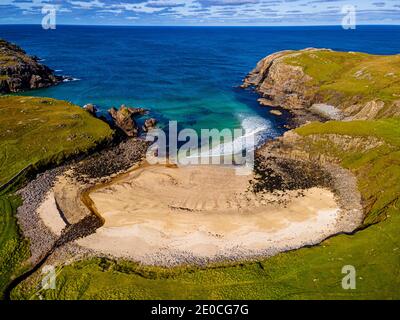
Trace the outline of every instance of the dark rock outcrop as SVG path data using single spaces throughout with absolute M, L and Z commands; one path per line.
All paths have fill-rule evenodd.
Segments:
M 254 70 L 248 74 L 244 81 L 243 87 L 254 86 L 262 96 L 260 103 L 270 106 L 282 106 L 288 109 L 302 109 L 312 104 L 313 97 L 308 94 L 308 83 L 311 78 L 306 74 L 300 66 L 293 66 L 284 62 L 284 58 L 293 53 L 290 51 L 283 51 L 268 56 L 259 62 Z
M 76 180 L 84 183 L 88 183 L 93 179 L 107 179 L 111 176 L 127 170 L 140 161 L 145 157 L 149 142 L 138 138 L 134 138 L 132 139 L 128 139 L 110 148 L 101 151 L 90 156 L 86 159 L 75 166 L 73 176 Z
M 398 78 L 400 55 L 389 56 L 369 55 L 361 53 L 347 52 L 339 52 L 328 49 L 321 49 L 309 48 L 302 50 L 277 52 L 262 59 L 243 81 L 242 88 L 253 87 L 261 96 L 258 101 L 262 106 L 273 107 L 281 107 L 290 111 L 295 117 L 296 126 L 310 121 L 321 120 L 365 120 L 391 117 L 400 115 L 400 101 L 398 91 L 398 82 L 394 79 Z M 380 94 L 385 91 L 385 95 Z
M 27 55 L 26 52 L 19 47 L 4 40 L 0 39 L 0 93 L 7 93 L 18 92 L 31 89 L 35 89 L 47 87 L 58 84 L 66 78 L 54 74 L 53 70 L 39 63 L 38 58 Z
M 136 116 L 140 116 L 146 113 L 148 110 L 141 108 L 133 108 L 122 105 L 118 111 L 115 107 L 108 110 L 109 113 L 113 120 L 115 126 L 121 130 L 129 137 L 134 137 L 138 136 L 139 132 L 139 128 L 135 119 Z
M 89 104 L 84 105 L 83 108 L 84 109 L 91 114 L 91 115 L 96 116 L 97 108 L 95 105 L 89 103 Z
M 142 129 L 144 132 L 148 132 L 149 130 L 154 129 L 157 123 L 157 120 L 153 118 L 148 118 L 150 119 L 146 119 L 142 128 Z

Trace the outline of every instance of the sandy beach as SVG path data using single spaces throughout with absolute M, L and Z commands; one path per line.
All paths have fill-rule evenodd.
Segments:
M 233 167 L 215 166 L 190 166 L 177 168 L 158 165 L 140 167 L 106 185 L 98 186 L 89 193 L 95 209 L 106 221 L 95 233 L 76 241 L 79 246 L 107 255 L 134 260 L 145 264 L 170 265 L 185 263 L 246 259 L 261 256 L 267 256 L 283 251 L 317 243 L 337 231 L 337 223 L 340 218 L 341 211 L 333 193 L 326 189 L 316 187 L 302 191 L 301 197 L 297 191 L 280 193 L 256 195 L 248 190 L 251 176 L 237 176 Z M 54 217 L 57 213 L 55 203 L 50 199 L 54 196 L 51 192 L 39 210 L 39 214 L 47 226 L 58 233 L 62 228 L 62 219 Z

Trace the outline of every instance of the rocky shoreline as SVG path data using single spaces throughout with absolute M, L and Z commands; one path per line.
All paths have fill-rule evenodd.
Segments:
M 87 190 L 99 184 L 107 183 L 142 160 L 149 144 L 142 139 L 130 138 L 122 141 L 111 147 L 97 152 L 78 162 L 48 171 L 40 175 L 20 191 L 25 203 L 18 210 L 18 218 L 25 236 L 31 240 L 32 262 L 37 262 L 57 245 L 56 249 L 48 259 L 53 263 L 93 256 L 104 256 L 110 258 L 121 258 L 83 247 L 74 241 L 95 231 L 104 222 L 98 221 L 97 226 L 82 223 L 91 217 L 96 219 L 87 207 L 78 215 L 68 201 L 74 201 Z M 341 211 L 335 230 L 348 233 L 353 232 L 363 220 L 363 211 L 354 176 L 331 161 L 317 161 L 306 155 L 299 156 L 298 152 L 292 151 L 297 147 L 291 131 L 284 136 L 267 143 L 256 152 L 256 176 L 251 185 L 252 192 L 259 194 L 265 193 L 274 194 L 279 198 L 279 193 L 290 191 L 298 191 L 297 197 L 303 197 L 303 190 L 319 187 L 331 189 L 337 195 Z M 160 252 L 144 258 L 147 264 L 161 265 L 169 267 L 182 264 L 193 263 L 204 266 L 210 263 L 229 261 L 244 261 L 270 256 L 282 251 L 272 249 L 248 252 L 238 247 L 222 255 L 211 258 L 202 258 L 188 252 L 164 253 Z M 58 190 L 55 195 L 58 210 L 67 224 L 61 235 L 56 235 L 50 231 L 38 214 L 37 209 L 51 190 L 59 177 L 63 177 L 69 180 L 68 185 L 75 185 L 78 193 L 69 199 L 65 189 Z M 313 242 L 304 243 L 300 246 L 317 244 L 332 234 L 321 233 Z M 299 248 L 299 246 L 288 244 L 283 251 Z M 282 199 L 275 204 L 286 207 L 287 203 Z
M 82 248 L 71 242 L 85 234 L 93 232 L 87 224 L 81 222 L 87 217 L 84 217 L 76 223 L 69 223 L 67 226 L 71 231 L 66 235 L 68 231 L 64 232 L 61 237 L 53 232 L 46 226 L 38 213 L 38 209 L 54 186 L 59 178 L 68 172 L 75 179 L 87 189 L 97 183 L 108 181 L 111 177 L 123 172 L 142 160 L 147 148 L 147 142 L 140 139 L 130 139 L 97 152 L 80 161 L 75 161 L 53 169 L 50 169 L 40 174 L 33 180 L 17 192 L 23 199 L 23 204 L 17 209 L 17 217 L 24 236 L 29 239 L 30 243 L 31 253 L 30 263 L 34 265 L 40 261 L 57 245 L 57 256 L 80 256 L 89 254 L 90 250 Z M 77 224 L 77 227 L 73 228 L 70 227 Z
M 388 63 L 383 56 L 373 56 L 352 52 L 338 52 L 328 49 L 307 48 L 303 50 L 290 50 L 278 52 L 270 55 L 259 61 L 256 66 L 245 78 L 241 87 L 245 89 L 252 88 L 260 95 L 259 102 L 261 106 L 272 108 L 280 107 L 289 111 L 294 117 L 292 127 L 297 127 L 311 121 L 318 121 L 323 122 L 331 120 L 366 120 L 400 115 L 399 110 L 400 101 L 396 93 L 381 100 L 372 92 L 386 89 L 377 87 L 378 81 L 374 80 L 373 74 L 381 71 L 382 66 L 375 70 L 371 62 L 376 60 L 377 65 Z M 389 79 L 395 76 L 393 72 L 388 71 L 380 76 Z M 344 59 L 357 62 L 345 68 Z M 317 66 L 324 70 L 309 71 Z M 327 80 L 327 74 L 331 76 Z M 370 88 L 368 92 L 365 88 Z
M 69 77 L 55 75 L 54 71 L 39 62 L 41 60 L 37 57 L 27 55 L 25 51 L 16 45 L 0 39 L 0 93 L 6 94 L 19 92 L 32 89 L 36 89 L 48 87 L 59 84 L 64 81 L 73 80 Z
M 142 161 L 149 144 L 141 139 L 131 138 L 89 156 L 83 160 L 44 172 L 18 192 L 25 202 L 18 210 L 18 219 L 24 234 L 30 240 L 32 256 L 30 262 L 34 265 L 50 252 L 49 261 L 56 264 L 66 260 L 71 261 L 86 257 L 102 256 L 114 259 L 121 258 L 81 246 L 75 240 L 94 232 L 103 222 L 94 227 L 81 222 L 91 217 L 97 219 L 87 208 L 78 215 L 72 212 L 68 201 L 74 201 L 74 196 L 65 203 L 58 195 L 69 197 L 63 188 L 55 191 L 54 186 L 60 177 L 68 180 L 77 187 L 79 197 L 87 190 L 97 185 L 107 183 Z M 255 176 L 249 191 L 259 194 L 274 194 L 277 200 L 275 204 L 283 207 L 289 204 L 278 194 L 293 191 L 298 192 L 296 197 L 303 197 L 302 190 L 319 187 L 331 189 L 337 196 L 340 205 L 341 213 L 336 228 L 342 232 L 353 232 L 362 221 L 363 215 L 360 196 L 357 190 L 355 178 L 352 174 L 329 161 L 316 161 L 307 155 L 300 156 L 293 150 L 296 146 L 291 131 L 283 137 L 267 143 L 256 152 L 256 160 Z M 202 258 L 187 252 L 180 252 L 164 254 L 162 252 L 144 257 L 146 264 L 160 265 L 168 267 L 190 263 L 204 266 L 210 263 L 229 261 L 247 261 L 276 254 L 279 250 L 274 250 L 246 252 L 238 247 L 222 255 L 211 258 Z M 65 231 L 58 235 L 51 231 L 44 223 L 37 210 L 50 192 L 54 192 L 58 210 L 66 223 Z M 307 242 L 302 245 L 314 245 L 331 236 L 322 232 L 315 242 Z M 284 251 L 296 249 L 298 245 L 292 246 L 288 244 Z M 56 245 L 56 250 L 52 250 Z
M 25 236 L 31 240 L 32 262 L 39 261 L 61 238 L 49 231 L 37 213 L 37 209 L 53 186 L 59 176 L 64 176 L 76 185 L 78 192 L 75 196 L 81 196 L 84 191 L 98 184 L 106 183 L 142 160 L 148 146 L 143 140 L 133 138 L 155 126 L 156 119 L 147 119 L 143 127 L 139 127 L 135 118 L 146 114 L 147 110 L 140 108 L 132 108 L 122 105 L 120 109 L 112 108 L 108 111 L 112 119 L 111 126 L 123 137 L 116 145 L 98 152 L 77 163 L 59 168 L 48 171 L 39 176 L 20 191 L 25 203 L 18 209 L 18 218 Z M 339 167 L 333 159 L 315 159 L 305 152 L 296 149 L 296 139 L 292 131 L 274 141 L 268 142 L 257 151 L 256 166 L 255 170 L 256 176 L 251 185 L 252 190 L 255 194 L 266 193 L 276 193 L 297 190 L 300 198 L 303 191 L 315 187 L 327 188 L 335 192 L 341 210 L 340 217 L 335 228 L 339 232 L 351 233 L 361 224 L 363 217 L 363 209 L 361 205 L 361 197 L 357 190 L 356 180 L 350 172 Z M 265 106 L 286 108 L 295 116 L 292 126 L 297 127 L 309 121 L 322 121 L 342 117 L 336 110 L 313 104 L 314 110 L 310 112 L 310 98 L 302 88 L 309 79 L 298 67 L 286 67 L 276 62 L 288 51 L 270 56 L 260 62 L 244 81 L 243 88 L 254 87 L 262 97 L 259 102 Z M 72 243 L 77 239 L 94 231 L 98 226 L 82 224 L 92 214 L 87 210 L 81 215 L 67 211 L 68 203 L 56 195 L 56 202 L 67 223 L 66 234 L 57 251 L 57 256 L 63 256 L 64 247 L 69 256 L 80 256 L 88 254 L 101 255 Z M 164 259 L 161 265 L 170 266 L 189 262 L 204 265 L 210 262 L 229 260 L 240 261 L 261 257 L 269 256 L 282 251 L 273 249 L 250 252 L 243 252 L 238 248 L 232 248 L 232 252 L 209 259 L 201 259 L 188 252 L 176 253 L 176 257 L 161 253 L 147 258 L 160 266 L 160 259 Z M 317 244 L 332 235 L 322 231 L 313 241 L 304 243 L 300 246 Z M 89 104 L 84 107 L 91 115 L 96 116 L 96 106 Z M 300 247 L 288 244 L 283 251 L 295 249 Z
M 357 185 L 357 180 L 354 174 L 350 171 L 341 167 L 338 159 L 323 157 L 308 152 L 304 147 L 300 136 L 293 131 L 289 131 L 282 136 L 265 144 L 257 150 L 255 169 L 256 177 L 252 186 L 258 192 L 271 192 L 293 190 L 299 190 L 301 196 L 301 190 L 305 190 L 313 187 L 320 187 L 329 189 L 335 194 L 341 210 L 341 216 L 338 222 L 338 229 L 342 230 L 346 233 L 351 233 L 361 226 L 364 218 L 364 211 L 362 198 Z
M 288 124 L 288 128 L 295 128 L 312 121 L 326 121 L 327 119 L 317 114 L 311 112 L 307 110 L 307 106 L 312 104 L 311 98 L 307 96 L 304 90 L 306 83 L 311 79 L 303 71 L 300 67 L 293 67 L 281 62 L 282 58 L 293 52 L 290 51 L 282 51 L 268 56 L 258 62 L 256 67 L 247 75 L 243 81 L 241 88 L 246 89 L 253 89 L 261 96 L 258 100 L 260 106 L 272 109 L 279 107 L 288 110 L 292 116 Z

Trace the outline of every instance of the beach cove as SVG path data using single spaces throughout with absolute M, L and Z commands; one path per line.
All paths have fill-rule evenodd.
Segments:
M 194 293 L 197 285 L 204 286 L 205 279 L 201 275 L 210 275 L 210 283 L 219 283 L 219 276 L 226 276 L 220 294 L 230 285 L 231 271 L 240 279 L 250 279 L 246 269 L 255 271 L 254 292 L 263 297 L 276 293 L 266 290 L 270 272 L 277 274 L 276 286 L 285 286 L 286 270 L 292 270 L 295 278 L 299 272 L 310 293 L 319 290 L 319 280 L 326 289 L 337 282 L 342 264 L 351 264 L 383 255 L 382 261 L 396 259 L 396 248 L 378 238 L 382 236 L 381 227 L 391 233 L 398 192 L 397 158 L 398 88 L 397 75 L 398 55 L 382 56 L 351 52 L 340 52 L 326 49 L 281 52 L 265 57 L 245 78 L 241 89 L 236 87 L 231 91 L 254 97 L 257 108 L 227 127 L 245 129 L 260 128 L 260 142 L 257 146 L 253 175 L 245 177 L 236 175 L 234 166 L 191 166 L 183 167 L 148 165 L 144 159 L 147 144 L 135 134 L 149 128 L 130 116 L 144 112 L 141 104 L 109 110 L 114 123 L 106 122 L 94 110 L 93 104 L 87 104 L 84 109 L 66 102 L 45 98 L 2 96 L 6 122 L 12 120 L 12 110 L 21 120 L 28 114 L 28 120 L 12 123 L 22 137 L 31 137 L 33 127 L 44 130 L 41 139 L 17 140 L 22 148 L 14 149 L 13 131 L 4 131 L 5 151 L 3 158 L 11 163 L 16 150 L 24 154 L 17 167 L 3 165 L 5 188 L 26 179 L 17 194 L 23 201 L 22 205 L 11 195 L 3 196 L 7 215 L 14 210 L 24 237 L 29 240 L 30 258 L 25 261 L 34 267 L 21 278 L 16 278 L 7 289 L 5 296 L 25 294 L 18 288 L 34 288 L 31 284 L 39 279 L 41 265 L 50 264 L 59 266 L 70 284 L 69 272 L 81 275 L 86 286 L 86 275 L 98 272 L 90 286 L 100 287 L 105 284 L 95 279 L 125 277 L 128 284 L 127 290 L 140 297 L 157 293 L 172 298 L 170 275 Z M 284 126 L 288 117 L 280 115 L 288 111 L 296 119 L 295 129 L 289 131 L 270 121 L 271 110 Z M 166 289 L 149 292 L 140 290 L 140 284 L 161 284 L 166 282 Z M 25 168 L 23 160 L 43 156 L 43 142 L 48 156 Z M 216 108 L 218 124 L 225 126 L 228 122 Z M 379 263 L 364 264 L 371 278 L 375 274 L 372 269 Z M 34 93 L 63 90 L 69 83 Z M 175 109 L 190 118 L 195 116 L 190 109 Z M 54 121 L 51 126 L 42 125 L 50 112 Z M 70 127 L 81 128 L 78 136 L 67 131 Z M 157 118 L 162 129 L 165 119 L 156 116 L 157 111 L 150 116 Z M 388 246 L 386 250 L 376 250 L 377 245 Z M 357 92 L 347 91 L 349 82 Z M 375 90 L 367 90 L 366 80 Z M 321 68 L 327 77 L 319 77 Z M 27 174 L 41 173 L 36 178 Z M 184 125 L 200 125 L 190 121 Z M 174 298 L 180 295 L 174 290 Z

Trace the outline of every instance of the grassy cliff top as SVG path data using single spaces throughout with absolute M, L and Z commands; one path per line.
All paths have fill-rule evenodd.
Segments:
M 107 124 L 95 118 L 79 107 L 67 102 L 48 98 L 42 98 L 11 96 L 1 96 L 0 101 L 0 185 L 4 184 L 23 169 L 30 165 L 37 166 L 60 163 L 63 159 L 88 150 L 95 147 L 98 143 L 110 139 L 113 133 Z
M 400 55 L 384 56 L 353 52 L 340 52 L 323 49 L 317 50 L 291 51 L 282 59 L 286 63 L 295 66 L 301 66 L 304 72 L 312 78 L 310 85 L 318 87 L 318 93 L 324 96 L 328 99 L 334 99 L 337 93 L 344 95 L 336 98 L 341 100 L 354 98 L 354 102 L 361 102 L 379 99 L 385 102 L 392 102 L 400 99 Z
M 17 175 L 19 178 L 11 188 L 18 187 L 19 182 L 24 181 L 30 173 L 34 173 L 37 169 L 60 163 L 66 158 L 84 152 L 94 147 L 99 143 L 111 139 L 113 132 L 107 124 L 95 118 L 79 107 L 67 102 L 46 98 L 40 98 L 13 96 L 0 96 L 0 187 Z M 21 204 L 21 200 L 15 196 L 7 194 L 7 187 L 4 191 L 0 189 L 0 300 L 2 297 L 5 289 L 11 278 L 19 274 L 30 265 L 26 260 L 29 256 L 29 242 L 21 235 L 15 215 L 17 207 Z M 30 168 L 29 174 L 23 169 Z M 22 171 L 23 175 L 18 175 Z

